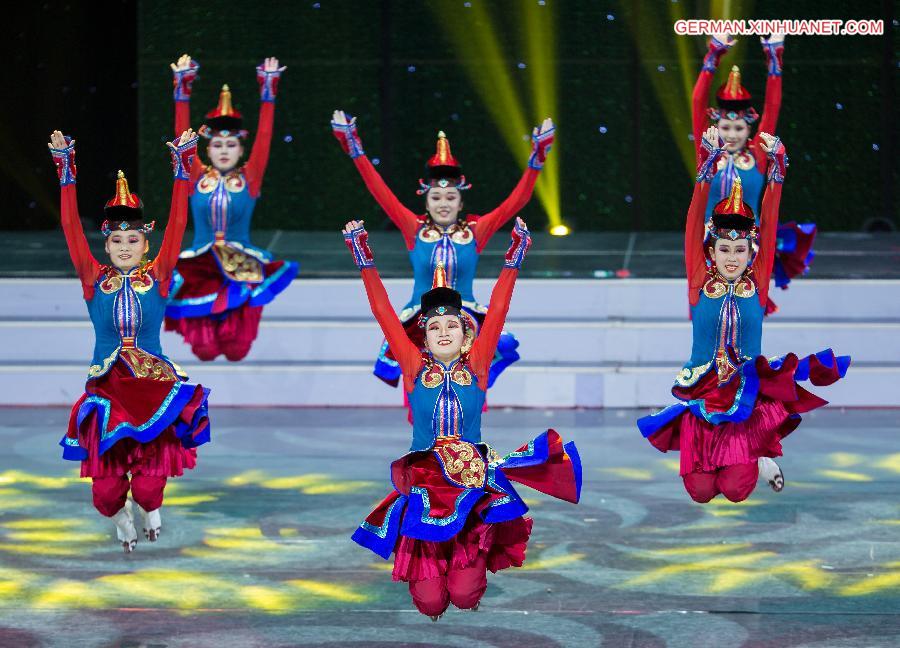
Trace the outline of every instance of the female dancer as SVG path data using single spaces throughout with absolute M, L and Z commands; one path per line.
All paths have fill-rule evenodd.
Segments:
M 69 251 L 81 284 L 95 334 L 95 346 L 84 394 L 73 406 L 66 434 L 61 441 L 64 459 L 81 462 L 81 477 L 92 477 L 93 504 L 101 514 L 112 518 L 125 553 L 135 550 L 137 535 L 126 499 L 129 489 L 135 502 L 142 508 L 144 536 L 153 543 L 161 533 L 160 510 L 167 478 L 177 476 L 196 465 L 196 447 L 210 440 L 207 406 L 208 389 L 185 382 L 188 377 L 162 353 L 159 334 L 171 281 L 187 219 L 188 174 L 196 149 L 197 138 L 189 128 L 171 146 L 175 178 L 169 220 L 158 255 L 149 263 L 145 257 L 149 250 L 148 236 L 156 221 L 144 222 L 140 198 L 130 192 L 124 174 L 119 171 L 115 195 L 105 206 L 102 226 L 109 263 L 101 265 L 91 254 L 78 214 L 74 140 L 54 130 L 49 146 L 61 185 L 61 220 Z
M 435 154 L 426 164 L 426 181 L 419 180 L 418 195 L 425 195 L 426 215 L 418 215 L 404 206 L 391 191 L 364 153 L 354 118 L 348 119 L 344 111 L 335 111 L 331 122 L 334 134 L 345 152 L 349 154 L 374 198 L 401 232 L 409 252 L 414 274 L 413 294 L 399 316 L 413 343 L 422 347 L 423 336 L 418 324 L 421 297 L 429 288 L 436 266 L 443 263 L 450 287 L 461 292 L 468 333 L 474 338 L 483 322 L 488 309 L 475 301 L 472 288 L 479 256 L 494 233 L 526 205 L 555 136 L 553 121 L 548 118 L 532 133 L 532 151 L 526 170 L 513 192 L 494 210 L 482 216 L 462 214 L 463 203 L 461 192 L 470 188 L 443 132 L 439 132 Z M 518 342 L 511 333 L 502 332 L 488 378 L 488 388 L 506 367 L 519 359 Z M 400 380 L 402 370 L 386 340 L 379 353 L 374 372 L 382 380 L 396 387 Z
M 729 196 L 735 178 L 740 178 L 745 199 L 756 215 L 760 213 L 761 200 L 766 178 L 767 159 L 765 151 L 750 134 L 750 126 L 759 119 L 758 132 L 775 133 L 780 110 L 782 93 L 782 69 L 784 46 L 784 34 L 772 34 L 768 39 L 760 38 L 768 66 L 768 74 L 763 115 L 758 115 L 751 105 L 752 97 L 742 85 L 738 66 L 732 66 L 727 82 L 720 87 L 716 94 L 716 107 L 708 107 L 709 89 L 721 58 L 735 43 L 727 33 L 710 38 L 707 52 L 693 92 L 692 113 L 693 136 L 699 160 L 703 133 L 709 119 L 716 125 L 725 143 L 725 147 L 713 178 L 705 213 L 707 221 L 712 216 L 713 205 Z M 814 255 L 812 248 L 817 228 L 813 223 L 798 224 L 792 221 L 778 227 L 774 271 L 775 285 L 785 289 L 792 278 L 808 271 L 808 266 Z M 767 314 L 778 309 L 770 299 L 767 304 Z
M 466 338 L 467 319 L 462 316 L 463 301 L 459 292 L 448 287 L 443 266 L 438 265 L 433 288 L 421 296 L 420 326 L 424 329 L 424 350 L 412 342 L 392 308 L 375 266 L 362 221 L 347 222 L 343 235 L 360 270 L 371 308 L 397 358 L 414 418 L 411 451 L 390 465 L 394 489 L 353 534 L 353 540 L 386 559 L 394 552 L 393 580 L 406 581 L 417 610 L 436 621 L 451 602 L 460 609 L 476 609 L 487 585 L 486 572 L 522 565 L 533 520 L 522 516 L 528 509 L 509 482 L 514 480 L 557 498 L 576 503 L 580 496 L 581 476 L 580 461 L 574 443 L 564 444 L 558 433 L 551 429 L 502 459 L 481 438 L 481 419 L 490 368 L 520 266 L 531 239 L 523 221 L 518 218 L 504 267 L 491 296 L 491 306 L 475 341 Z
M 258 131 L 248 162 L 240 166 L 247 131 L 241 129 L 243 116 L 233 108 L 228 85 L 223 86 L 217 108 L 209 112 L 199 133 L 209 140 L 207 151 L 211 166 L 205 166 L 196 158 L 190 170 L 191 191 L 190 200 L 195 232 L 193 244 L 181 253 L 173 298 L 166 310 L 165 329 L 179 332 L 199 359 L 209 362 L 222 353 L 229 361 L 239 361 L 246 356 L 257 336 L 263 307 L 288 286 L 297 274 L 299 265 L 291 261 L 273 261 L 272 253 L 250 244 L 250 224 L 268 160 L 273 129 L 275 99 L 280 77 L 286 67 L 280 67 L 277 58 L 268 58 L 256 68 L 261 98 Z M 190 96 L 199 65 L 186 54 L 173 65 L 176 133 L 190 123 Z
M 800 359 L 792 353 L 771 361 L 761 354 L 762 323 L 772 269 L 779 204 L 786 163 L 785 150 L 779 139 L 760 131 L 761 147 L 768 157 L 770 166 L 758 233 L 752 208 L 743 200 L 741 178 L 734 179 L 729 196 L 715 205 L 710 223 L 704 227 L 704 212 L 719 156 L 725 153 L 716 127 L 710 127 L 703 136 L 699 173 L 688 214 L 685 235 L 685 254 L 693 332 L 692 356 L 677 378 L 672 393 L 680 402 L 637 421 L 642 434 L 660 451 L 679 450 L 680 472 L 686 490 L 695 501 L 705 503 L 720 493 L 733 502 L 745 500 L 755 487 L 760 471 L 776 492 L 784 488 L 783 474 L 771 458 L 782 454 L 780 441 L 800 424 L 800 414 L 827 403 L 796 384 L 797 380 L 809 380 L 815 385 L 829 385 L 843 377 L 851 358 L 835 357 L 831 349 Z

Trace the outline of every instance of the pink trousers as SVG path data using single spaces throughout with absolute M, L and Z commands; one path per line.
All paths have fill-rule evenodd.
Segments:
M 758 480 L 758 462 L 754 462 L 728 466 L 709 472 L 694 472 L 683 475 L 683 482 L 686 490 L 693 500 L 700 503 L 707 503 L 720 493 L 733 502 L 743 501 L 752 493 Z
M 487 587 L 486 568 L 486 556 L 482 553 L 470 568 L 450 569 L 445 576 L 429 579 L 409 582 L 409 590 L 416 608 L 424 615 L 437 616 L 443 613 L 451 602 L 459 609 L 470 609 L 475 607 L 481 599 Z
M 123 508 L 130 488 L 134 501 L 146 511 L 152 511 L 161 507 L 167 478 L 138 474 L 132 476 L 130 483 L 127 475 L 108 477 L 97 477 L 93 478 L 92 488 L 93 502 L 96 509 L 104 516 L 111 517 Z

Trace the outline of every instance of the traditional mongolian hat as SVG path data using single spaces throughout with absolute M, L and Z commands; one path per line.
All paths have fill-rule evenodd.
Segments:
M 104 236 L 108 236 L 114 231 L 136 230 L 148 235 L 154 229 L 155 221 L 145 224 L 143 220 L 143 204 L 137 194 L 131 193 L 123 171 L 119 170 L 117 174 L 115 195 L 107 202 L 104 208 L 104 213 L 106 217 L 101 226 L 101 230 Z
M 206 123 L 199 128 L 198 133 L 208 139 L 216 136 L 225 137 L 232 136 L 242 138 L 247 137 L 247 131 L 241 128 L 243 120 L 242 115 L 232 106 L 232 95 L 229 87 L 226 83 L 221 89 L 217 107 L 206 114 Z
M 420 195 L 427 193 L 432 187 L 454 187 L 461 191 L 469 189 L 471 185 L 467 183 L 460 164 L 452 154 L 449 142 L 444 131 L 439 131 L 436 146 L 436 151 L 426 164 L 426 180 L 419 179 L 420 189 L 416 192 Z
M 421 301 L 420 318 L 422 325 L 431 317 L 439 315 L 452 315 L 461 316 L 462 302 L 460 293 L 447 286 L 446 274 L 443 264 L 439 263 L 435 269 L 432 289 L 422 295 Z
M 718 90 L 716 94 L 716 101 L 717 107 L 709 107 L 707 112 L 711 120 L 728 119 L 734 120 L 743 119 L 750 125 L 758 119 L 758 115 L 751 105 L 752 96 L 742 84 L 739 67 L 734 65 L 729 73 L 728 79 Z

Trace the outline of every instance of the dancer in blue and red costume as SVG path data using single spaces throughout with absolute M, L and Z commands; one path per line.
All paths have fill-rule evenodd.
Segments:
M 273 128 L 275 101 L 280 77 L 284 70 L 275 58 L 268 58 L 256 68 L 261 101 L 257 133 L 249 159 L 240 166 L 248 131 L 242 129 L 242 116 L 232 105 L 231 93 L 227 85 L 222 88 L 217 108 L 209 112 L 199 133 L 210 141 L 206 150 L 211 164 L 206 167 L 196 158 L 190 170 L 191 190 L 190 202 L 194 226 L 194 242 L 181 253 L 172 300 L 166 310 L 166 330 L 178 331 L 191 346 L 193 353 L 201 360 L 210 361 L 222 354 L 230 361 L 239 361 L 247 355 L 257 335 L 263 308 L 288 286 L 298 273 L 298 263 L 290 261 L 274 261 L 271 253 L 250 243 L 250 225 L 269 157 Z M 184 54 L 172 68 L 174 76 L 175 129 L 178 133 L 190 123 L 190 96 L 199 65 Z
M 754 489 L 760 473 L 776 492 L 784 488 L 784 475 L 772 458 L 782 455 L 781 440 L 801 424 L 800 414 L 827 404 L 795 382 L 807 380 L 818 386 L 831 384 L 843 377 L 850 363 L 849 356 L 836 357 L 830 349 L 799 359 L 794 353 L 768 360 L 761 351 L 762 326 L 773 263 L 779 206 L 786 165 L 785 149 L 779 139 L 760 131 L 760 148 L 768 155 L 769 171 L 757 230 L 753 208 L 742 200 L 742 183 L 739 177 L 732 183 L 730 195 L 715 205 L 710 223 L 704 226 L 704 213 L 719 157 L 725 153 L 716 128 L 711 126 L 704 134 L 699 172 L 687 218 L 685 234 L 685 255 L 693 333 L 692 355 L 676 379 L 672 392 L 679 402 L 638 421 L 640 431 L 659 451 L 680 451 L 680 473 L 686 490 L 696 502 L 706 503 L 719 494 L 734 502 L 746 499 Z
M 61 222 L 73 264 L 79 278 L 95 334 L 95 345 L 84 394 L 73 406 L 66 435 L 62 438 L 63 459 L 81 461 L 81 476 L 92 478 L 93 503 L 100 513 L 112 519 L 126 554 L 134 549 L 138 537 L 126 498 L 130 488 L 133 500 L 141 507 L 145 537 L 152 542 L 158 538 L 162 527 L 160 514 L 167 478 L 179 476 L 196 465 L 196 447 L 208 441 L 210 433 L 207 411 L 208 388 L 187 383 L 187 376 L 161 352 L 160 333 L 172 277 L 186 225 L 190 167 L 196 152 L 197 138 L 189 128 L 171 146 L 175 177 L 169 219 L 159 253 L 151 262 L 145 260 L 155 222 L 145 222 L 141 200 L 130 191 L 124 174 L 119 171 L 115 196 L 106 204 L 102 229 L 110 262 L 101 265 L 91 254 L 79 217 L 76 193 L 75 141 L 55 130 L 49 144 L 61 186 Z
M 759 115 L 752 106 L 752 95 L 741 85 L 741 74 L 738 66 L 733 66 L 726 81 L 716 92 L 716 107 L 708 107 L 710 85 L 721 58 L 736 42 L 726 33 L 711 37 L 701 71 L 694 88 L 692 102 L 692 131 L 698 158 L 701 154 L 701 142 L 703 133 L 710 121 L 717 126 L 726 145 L 713 178 L 705 213 L 706 220 L 710 219 L 714 204 L 728 197 L 734 179 L 739 177 L 742 181 L 744 198 L 756 214 L 760 214 L 761 201 L 766 179 L 767 156 L 755 137 L 751 137 L 751 126 L 758 120 L 758 132 L 775 133 L 782 100 L 782 73 L 784 46 L 784 34 L 772 34 L 768 39 L 760 38 L 767 61 L 768 71 L 763 114 Z M 816 233 L 816 224 L 791 221 L 778 226 L 773 272 L 776 286 L 785 289 L 792 278 L 807 272 L 814 255 L 813 246 Z M 778 309 L 770 298 L 767 303 L 767 315 Z
M 413 294 L 399 315 L 411 340 L 421 347 L 422 333 L 418 326 L 421 296 L 429 289 L 436 266 L 443 263 L 450 287 L 461 293 L 468 330 L 475 337 L 488 309 L 474 300 L 473 285 L 479 256 L 492 236 L 528 203 L 555 136 L 553 121 L 548 118 L 532 133 L 532 152 L 525 171 L 515 189 L 497 208 L 482 216 L 463 213 L 462 191 L 470 188 L 443 132 L 439 132 L 435 153 L 426 164 L 426 180 L 419 180 L 420 187 L 417 193 L 425 196 L 426 214 L 420 215 L 404 206 L 386 184 L 364 152 L 355 119 L 335 110 L 332 121 L 333 132 L 345 152 L 349 154 L 372 195 L 402 234 L 409 253 L 414 275 Z M 501 335 L 488 377 L 489 388 L 505 368 L 519 359 L 518 342 L 511 333 L 504 331 Z M 374 374 L 387 383 L 397 387 L 401 377 L 401 369 L 387 339 L 379 352 Z
M 396 356 L 413 416 L 411 451 L 391 464 L 390 474 L 394 489 L 357 529 L 352 539 L 387 560 L 394 553 L 393 580 L 407 582 L 416 609 L 436 620 L 451 603 L 462 609 L 476 609 L 487 585 L 486 572 L 522 565 L 533 521 L 524 516 L 528 509 L 510 482 L 514 481 L 575 504 L 580 498 L 581 465 L 574 443 L 564 443 L 556 431 L 548 430 L 502 459 L 481 439 L 481 420 L 491 362 L 503 327 L 519 268 L 532 239 L 523 222 L 518 218 L 503 269 L 491 295 L 491 306 L 474 343 L 466 337 L 461 293 L 448 287 L 442 265 L 436 269 L 435 287 L 421 295 L 420 325 L 424 331 L 423 349 L 411 342 L 403 325 L 392 308 L 377 271 L 361 221 L 348 222 L 343 233 L 361 273 L 371 308 Z

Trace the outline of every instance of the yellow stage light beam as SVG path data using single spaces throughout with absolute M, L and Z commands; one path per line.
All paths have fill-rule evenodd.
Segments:
M 685 17 L 681 3 L 669 3 L 669 13 L 658 12 L 658 7 L 651 9 L 640 3 L 632 3 L 621 0 L 622 9 L 627 18 L 633 39 L 638 51 L 641 66 L 651 84 L 658 101 L 661 117 L 665 119 L 689 175 L 696 175 L 696 155 L 693 142 L 687 137 L 691 132 L 691 95 L 696 72 L 701 64 L 692 56 L 687 37 L 676 35 L 673 28 L 674 21 Z M 678 66 L 683 71 L 678 77 L 669 71 L 661 68 L 665 61 L 674 59 L 673 48 L 677 51 Z
M 468 9 L 461 10 L 458 0 L 443 0 L 430 4 L 438 21 L 447 31 L 450 40 L 458 51 L 464 67 L 475 89 L 481 96 L 490 116 L 498 128 L 501 136 L 517 160 L 523 159 L 529 154 L 531 125 L 525 115 L 523 96 L 514 83 L 510 60 L 503 54 L 498 37 L 500 31 L 496 27 L 487 7 L 487 3 L 474 1 Z M 539 200 L 546 208 L 550 227 L 561 225 L 558 206 L 553 208 L 552 198 L 546 198 L 546 183 L 540 183 L 536 188 Z M 554 53 L 541 46 L 541 55 L 538 59 L 545 57 L 552 58 Z M 541 34 L 545 33 L 547 25 L 538 25 Z M 551 162 L 543 173 L 553 167 Z M 546 5 L 537 9 L 549 9 Z
M 696 171 L 695 143 L 687 137 L 692 131 L 692 101 L 693 87 L 702 62 L 696 55 L 696 48 L 691 45 L 691 39 L 704 38 L 696 36 L 681 36 L 674 33 L 673 25 L 678 19 L 693 18 L 728 19 L 752 17 L 752 3 L 727 0 L 712 0 L 706 7 L 706 11 L 693 15 L 685 15 L 683 3 L 669 3 L 667 22 L 660 22 L 661 12 L 650 10 L 642 3 L 634 4 L 622 0 L 621 7 L 628 19 L 632 34 L 639 53 L 642 67 L 647 75 L 661 106 L 662 113 L 672 133 L 688 174 L 693 177 Z M 728 55 L 728 65 L 723 65 L 724 75 L 735 64 L 743 66 L 743 37 Z M 666 70 L 661 71 L 658 67 L 673 58 L 678 62 L 679 74 L 677 79 Z M 717 88 L 723 81 L 713 80 L 712 89 Z M 675 57 L 669 44 L 674 44 Z
M 556 15 L 552 5 L 548 3 L 542 6 L 532 1 L 526 4 L 524 12 L 527 43 L 527 66 L 532 106 L 537 119 L 542 120 L 547 117 L 558 118 L 558 83 L 556 59 Z M 537 197 L 548 216 L 551 235 L 564 236 L 569 233 L 569 228 L 562 224 L 560 185 L 560 159 L 558 155 L 547 162 L 536 185 Z M 554 146 L 558 146 L 559 140 L 557 131 Z

